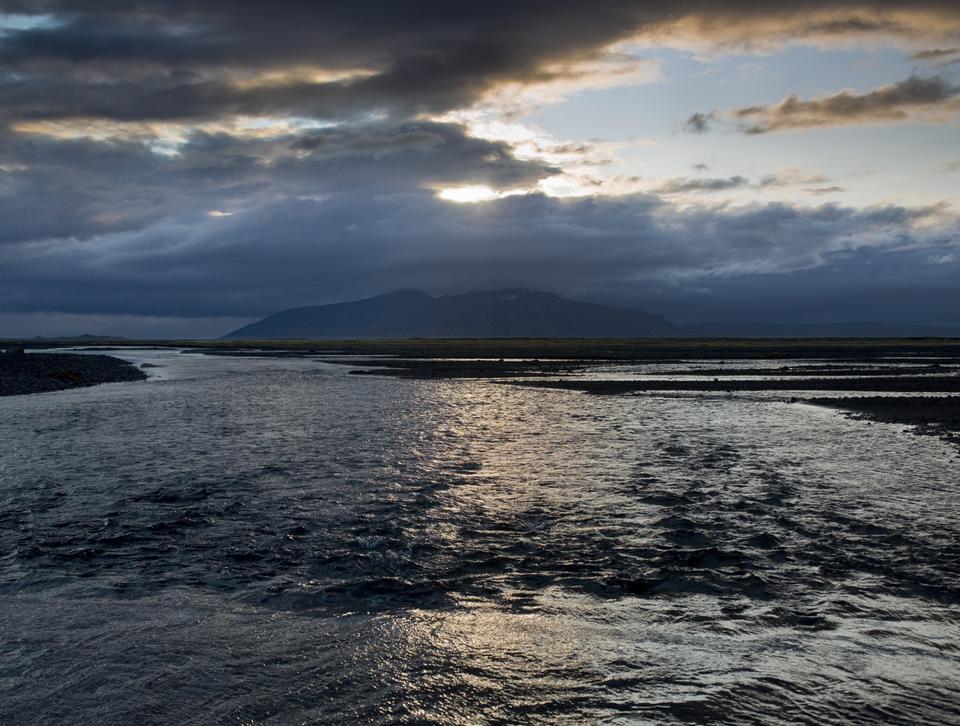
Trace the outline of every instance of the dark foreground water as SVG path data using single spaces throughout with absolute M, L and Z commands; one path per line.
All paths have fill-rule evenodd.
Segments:
M 350 376 L 346 368 L 303 360 L 230 359 L 141 350 L 127 357 L 162 364 L 152 381 L 0 400 L 0 723 L 291 723 L 956 723 L 960 718 L 960 513 L 957 450 L 936 438 L 914 436 L 899 426 L 851 421 L 836 411 L 786 403 L 762 394 L 605 397 L 471 381 L 416 381 Z

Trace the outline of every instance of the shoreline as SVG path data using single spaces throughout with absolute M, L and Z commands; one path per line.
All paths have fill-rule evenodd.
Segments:
M 105 355 L 89 355 L 53 353 L 26 353 L 15 349 L 0 354 L 0 396 L 25 395 L 89 387 L 105 383 L 141 381 L 148 377 L 145 373 L 128 361 Z
M 859 420 L 899 424 L 913 426 L 916 434 L 938 436 L 960 447 L 960 396 L 938 397 L 892 397 L 870 396 L 852 398 L 815 398 L 802 401 L 805 403 L 840 410 L 850 417 Z
M 137 339 L 121 340 L 105 338 L 99 341 L 83 340 L 84 348 L 104 350 L 102 346 L 181 348 L 210 355 L 224 355 L 270 357 L 334 355 L 360 357 L 375 355 L 396 358 L 487 358 L 602 361 L 659 362 L 692 360 L 830 359 L 840 363 L 880 358 L 903 357 L 913 362 L 930 358 L 960 360 L 960 339 L 942 338 L 676 338 L 609 339 L 595 338 L 538 339 L 520 338 L 487 339 L 291 340 L 278 339 L 260 340 L 163 340 Z M 78 340 L 2 339 L 0 345 L 34 348 L 77 347 Z
M 185 345 L 188 350 L 213 355 L 265 357 L 316 357 L 319 361 L 352 367 L 350 375 L 428 380 L 461 379 L 499 379 L 503 385 L 569 390 L 594 395 L 627 395 L 648 392 L 687 392 L 724 393 L 770 391 L 794 391 L 808 394 L 793 401 L 836 409 L 855 419 L 913 426 L 918 434 L 939 436 L 960 446 L 960 395 L 933 396 L 929 395 L 830 397 L 831 392 L 907 394 L 960 394 L 960 359 L 954 346 L 902 341 L 877 345 L 878 341 L 845 341 L 846 345 L 805 345 L 797 341 L 763 341 L 764 345 L 730 345 L 731 341 L 715 341 L 707 346 L 666 344 L 648 347 L 651 341 L 632 341 L 610 358 L 597 358 L 601 341 L 443 341 L 424 350 L 424 341 L 395 342 L 376 352 L 385 357 L 368 357 L 359 351 L 329 359 L 330 350 L 311 346 L 293 350 L 234 348 L 227 350 Z M 104 383 L 145 380 L 148 376 L 133 364 L 113 356 L 69 353 L 25 353 L 16 347 L 0 353 L 0 396 L 25 395 L 93 386 Z M 617 363 L 683 362 L 693 360 L 742 363 L 733 369 L 707 365 L 698 370 L 680 369 L 659 372 L 677 379 L 598 380 L 587 377 L 590 371 Z M 795 358 L 820 360 L 819 365 L 762 367 L 750 366 L 749 360 Z M 484 359 L 450 359 L 444 355 L 482 352 L 492 357 Z M 535 357 L 507 357 L 519 352 L 540 354 Z M 547 376 L 570 376 L 579 373 L 586 376 L 543 380 Z M 411 351 L 429 354 L 423 358 L 406 357 Z M 940 361 L 923 357 L 938 352 Z M 719 376 L 711 380 L 694 380 L 705 376 Z M 885 368 L 870 367 L 885 362 Z M 747 379 L 759 375 L 766 380 Z
M 578 391 L 594 395 L 623 395 L 632 393 L 680 391 L 726 393 L 754 391 L 812 391 L 915 393 L 960 393 L 960 377 L 901 377 L 833 378 L 746 380 L 599 380 L 594 379 L 534 381 L 511 381 L 510 385 Z

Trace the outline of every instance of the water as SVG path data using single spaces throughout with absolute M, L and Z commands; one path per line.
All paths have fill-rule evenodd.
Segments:
M 851 421 L 836 411 L 791 403 L 769 394 L 595 397 L 569 391 L 515 387 L 491 381 L 417 381 L 349 375 L 347 367 L 296 359 L 233 359 L 154 351 L 124 351 L 130 360 L 158 364 L 151 381 L 0 400 L 0 723 L 750 723 L 956 723 L 960 716 L 960 525 L 956 449 L 936 438 L 915 436 L 902 426 Z

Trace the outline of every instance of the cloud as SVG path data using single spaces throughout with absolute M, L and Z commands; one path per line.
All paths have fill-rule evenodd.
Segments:
M 784 187 L 815 195 L 837 191 L 822 175 L 782 172 L 755 180 L 740 177 L 660 179 L 646 195 L 629 179 L 609 197 L 597 170 L 620 148 L 609 140 L 569 143 L 548 139 L 509 116 L 590 88 L 659 81 L 660 68 L 652 53 L 659 47 L 695 48 L 701 54 L 765 50 L 790 44 L 896 44 L 908 50 L 955 48 L 960 29 L 954 0 L 921 0 L 908 6 L 891 0 L 654 1 L 464 3 L 361 0 L 352 3 L 234 0 L 143 2 L 139 0 L 3 0 L 3 11 L 19 18 L 0 32 L 0 311 L 97 315 L 253 316 L 294 305 L 350 298 L 400 287 L 421 287 L 433 292 L 512 285 L 538 286 L 572 293 L 634 295 L 641 290 L 827 267 L 838 254 L 883 259 L 910 245 L 940 260 L 950 255 L 952 217 L 938 209 L 708 205 L 720 193 Z M 758 133 L 813 126 L 884 121 L 951 114 L 957 90 L 941 79 L 912 79 L 866 94 L 847 92 L 809 101 L 791 97 L 776 105 L 691 115 L 685 127 L 698 134 L 732 121 Z M 456 205 L 441 199 L 444 189 L 480 189 L 490 202 Z M 537 190 L 583 195 L 565 199 L 516 192 Z
M 337 190 L 332 184 L 321 197 L 253 197 L 227 217 L 173 213 L 140 229 L 105 233 L 81 243 L 57 239 L 0 246 L 0 309 L 23 312 L 50 310 L 95 314 L 250 317 L 298 305 L 358 297 L 407 286 L 437 292 L 525 285 L 580 295 L 623 294 L 651 287 L 691 285 L 750 274 L 783 274 L 826 265 L 838 255 L 869 250 L 876 258 L 904 248 L 939 250 L 956 230 L 955 220 L 941 208 L 911 209 L 892 206 L 859 210 L 831 205 L 805 209 L 782 204 L 678 208 L 652 195 L 558 199 L 535 194 L 508 197 L 478 204 L 449 204 L 428 190 L 350 186 Z
M 740 124 L 740 130 L 748 134 L 760 134 L 787 130 L 862 124 L 899 122 L 923 119 L 943 121 L 956 116 L 960 110 L 960 87 L 951 84 L 941 78 L 928 78 L 912 77 L 901 82 L 885 86 L 864 94 L 846 91 L 810 100 L 803 100 L 795 95 L 788 96 L 778 103 L 770 106 L 750 106 L 734 110 L 729 115 Z
M 684 130 L 694 133 L 704 133 L 710 130 L 712 122 L 719 121 L 733 124 L 740 132 L 755 135 L 781 131 L 853 125 L 916 122 L 946 123 L 960 115 L 960 87 L 940 77 L 926 78 L 913 76 L 903 81 L 884 86 L 866 93 L 858 93 L 848 90 L 808 100 L 792 94 L 775 104 L 749 106 L 727 111 L 695 112 L 684 123 Z
M 212 213 L 229 214 L 249 204 L 286 197 L 316 197 L 362 187 L 367 193 L 481 183 L 495 189 L 529 186 L 560 171 L 540 161 L 516 159 L 507 144 L 469 137 L 462 126 L 429 122 L 407 122 L 396 125 L 376 123 L 257 139 L 238 138 L 227 134 L 193 133 L 174 156 L 153 153 L 141 143 L 12 135 L 0 147 L 0 186 L 0 244 L 63 238 L 82 240 L 110 233 L 142 229 L 166 219 L 187 219 Z
M 267 4 L 250 0 L 175 1 L 150 5 L 134 0 L 75 2 L 71 0 L 13 0 L 5 3 L 6 12 L 40 16 L 53 21 L 10 28 L 0 38 L 0 63 L 8 73 L 0 85 L 0 117 L 10 123 L 41 120 L 106 119 L 121 122 L 200 122 L 237 115 L 294 115 L 326 120 L 354 119 L 382 113 L 395 118 L 435 115 L 470 106 L 492 96 L 507 104 L 511 87 L 560 95 L 588 85 L 645 81 L 657 73 L 650 61 L 619 50 L 626 41 L 640 47 L 695 45 L 702 48 L 764 49 L 789 42 L 936 42 L 960 36 L 960 21 L 950 0 L 919 0 L 908 7 L 884 0 L 785 1 L 763 3 L 735 0 L 708 4 L 694 0 L 637 3 L 624 0 L 600 0 L 590 3 L 546 3 L 534 0 L 472 6 L 427 0 L 414 5 L 373 0 L 350 3 L 306 3 L 283 0 Z
M 832 185 L 821 187 L 809 188 L 803 189 L 806 193 L 817 196 L 829 195 L 830 194 L 846 192 L 846 188 L 836 185 Z
M 529 193 L 476 204 L 451 204 L 437 197 L 437 189 L 484 183 L 495 190 L 534 185 L 557 174 L 549 164 L 515 158 L 506 144 L 469 137 L 461 125 L 431 122 L 373 123 L 257 138 L 195 132 L 173 156 L 153 153 L 143 143 L 16 136 L 0 152 L 0 208 L 6 216 L 0 246 L 0 310 L 19 317 L 0 318 L 20 330 L 31 320 L 52 327 L 35 315 L 56 310 L 63 332 L 84 332 L 99 319 L 103 332 L 173 335 L 216 327 L 211 317 L 250 318 L 293 306 L 357 298 L 399 288 L 421 288 L 434 293 L 516 286 L 550 289 L 580 297 L 629 299 L 661 310 L 652 290 L 726 289 L 724 280 L 766 275 L 792 276 L 809 269 L 827 269 L 838 259 L 853 254 L 876 265 L 906 249 L 925 253 L 904 276 L 925 274 L 924 261 L 956 253 L 957 220 L 945 208 L 876 207 L 861 210 L 838 206 L 672 204 L 665 197 L 754 188 L 767 184 L 815 185 L 822 175 L 788 169 L 752 182 L 743 177 L 667 180 L 660 195 L 637 193 L 562 199 Z M 198 318 L 179 327 L 174 318 Z
M 815 185 L 826 177 L 791 168 L 752 182 L 745 177 L 668 179 L 656 193 L 559 199 L 531 193 L 475 204 L 453 205 L 438 198 L 437 189 L 482 183 L 494 190 L 533 186 L 556 175 L 556 169 L 541 162 L 514 158 L 506 144 L 469 137 L 461 125 L 421 121 L 336 127 L 255 139 L 195 132 L 174 155 L 155 154 L 141 143 L 16 136 L 0 150 L 0 210 L 6 215 L 0 245 L 0 310 L 22 314 L 56 311 L 64 314 L 196 317 L 253 317 L 288 307 L 357 297 L 403 287 L 418 287 L 433 292 L 515 286 L 542 287 L 581 296 L 626 295 L 649 288 L 694 286 L 742 275 L 785 274 L 828 265 L 836 256 L 856 252 L 882 257 L 905 247 L 932 250 L 941 258 L 956 235 L 956 220 L 943 208 L 878 207 L 860 210 L 832 205 L 808 208 L 779 204 L 737 206 L 669 203 L 665 197 L 787 185 Z
M 701 179 L 677 178 L 668 180 L 654 189 L 655 193 L 665 195 L 680 194 L 694 192 L 715 192 L 743 188 L 749 185 L 749 180 L 741 176 L 734 176 L 729 178 Z
M 716 50 L 767 52 L 788 43 L 804 43 L 825 46 L 856 44 L 873 41 L 894 42 L 910 45 L 935 39 L 952 40 L 957 37 L 957 18 L 949 3 L 924 3 L 908 5 L 893 0 L 889 2 L 800 2 L 784 0 L 763 3 L 722 1 L 714 3 L 674 3 L 673 17 L 657 24 L 656 29 L 664 45 L 679 45 Z
M 960 57 L 960 48 L 945 48 L 941 49 L 931 49 L 919 51 L 912 54 L 911 58 L 915 60 L 928 61 L 942 61 Z
M 808 172 L 802 169 L 791 168 L 781 170 L 775 173 L 763 176 L 757 183 L 758 188 L 783 187 L 788 187 L 802 185 L 823 184 L 830 181 L 829 177 L 821 174 Z
M 721 192 L 748 189 L 762 190 L 801 187 L 808 185 L 826 185 L 830 180 L 828 176 L 808 172 L 801 169 L 784 169 L 775 173 L 766 175 L 753 182 L 743 176 L 739 175 L 723 178 L 692 178 L 680 177 L 664 180 L 655 185 L 646 184 L 647 190 L 654 194 L 665 196 Z M 838 186 L 821 186 L 816 188 L 807 188 L 802 191 L 813 194 L 825 194 L 844 190 Z M 632 181 L 638 185 L 645 180 L 635 177 L 623 181 Z M 696 168 L 704 165 L 695 165 Z
M 714 113 L 695 112 L 684 122 L 683 127 L 687 132 L 700 134 L 705 133 L 710 130 L 710 124 L 714 117 Z

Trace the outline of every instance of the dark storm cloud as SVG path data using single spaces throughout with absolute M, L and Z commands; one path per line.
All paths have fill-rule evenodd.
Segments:
M 56 237 L 89 238 L 100 234 L 140 228 L 179 208 L 180 195 L 171 180 L 154 177 L 159 158 L 142 145 L 129 143 L 93 144 L 82 141 L 52 141 L 44 138 L 32 139 L 17 136 L 0 139 L 0 245 Z M 193 189 L 194 198 L 203 194 L 203 189 Z
M 941 210 L 818 208 L 675 206 L 653 195 L 556 199 L 535 194 L 458 206 L 436 198 L 435 187 L 484 185 L 500 191 L 532 187 L 560 171 L 546 162 L 519 158 L 509 145 L 471 137 L 463 125 L 422 120 L 469 106 L 505 83 L 534 84 L 582 77 L 578 63 L 599 59 L 617 41 L 636 37 L 652 46 L 768 48 L 792 39 L 815 43 L 888 38 L 917 47 L 952 47 L 960 28 L 954 2 L 811 2 L 575 0 L 453 3 L 243 1 L 0 0 L 0 13 L 46 14 L 45 23 L 0 34 L 0 310 L 98 314 L 256 316 L 289 306 L 356 297 L 406 286 L 438 292 L 502 286 L 542 287 L 572 294 L 629 294 L 639 287 L 703 285 L 744 275 L 775 274 L 827 266 L 835 255 L 855 254 L 883 261 L 893 250 L 950 248 L 934 231 L 950 224 Z M 662 194 L 722 191 L 764 185 L 736 178 L 671 180 Z M 586 156 L 589 148 L 558 145 L 549 152 Z M 263 131 L 266 116 L 285 119 L 279 130 Z M 777 121 L 767 116 L 749 119 L 753 126 Z M 706 131 L 713 118 L 700 114 L 700 129 Z M 827 187 L 819 180 L 803 182 L 813 190 Z
M 12 135 L 0 147 L 0 244 L 58 238 L 86 239 L 107 233 L 142 229 L 163 219 L 184 219 L 286 196 L 317 196 L 361 187 L 369 194 L 434 185 L 486 184 L 493 188 L 524 187 L 558 171 L 542 162 L 516 160 L 504 144 L 468 137 L 461 126 L 428 122 L 407 122 L 399 125 L 375 124 L 313 130 L 300 135 L 258 140 L 215 134 L 194 133 L 174 157 L 151 152 L 142 142 L 59 140 L 38 136 Z
M 757 273 L 784 273 L 824 265 L 836 255 L 870 249 L 880 258 L 893 249 L 939 245 L 942 241 L 916 229 L 918 222 L 933 223 L 942 210 L 887 207 L 860 211 L 830 205 L 808 210 L 777 204 L 736 209 L 700 207 L 679 210 L 654 197 L 639 195 L 616 198 L 557 199 L 538 195 L 516 196 L 481 204 L 451 205 L 424 191 L 377 192 L 355 189 L 316 198 L 266 199 L 222 218 L 170 218 L 136 232 L 118 232 L 88 244 L 28 243 L 0 248 L 0 307 L 9 310 L 71 310 L 75 312 L 253 316 L 296 305 L 362 296 L 402 287 L 418 287 L 437 292 L 525 285 L 590 296 L 666 284 L 703 286 L 704 281 Z
M 62 118 L 74 116 L 119 119 L 197 119 L 233 114 L 289 113 L 322 118 L 342 118 L 373 111 L 402 115 L 444 111 L 467 104 L 496 82 L 548 80 L 563 70 L 547 70 L 547 63 L 586 56 L 630 31 L 633 20 L 617 2 L 591 13 L 587 24 L 584 13 L 546 3 L 489 4 L 423 3 L 412 6 L 401 3 L 164 3 L 161 8 L 123 2 L 106 4 L 86 3 L 78 13 L 76 3 L 39 3 L 35 7 L 64 17 L 62 26 L 13 32 L 0 43 L 0 63 L 20 73 L 0 91 L 8 118 Z M 371 75 L 345 80 L 305 82 L 292 72 L 304 67 L 329 71 L 367 70 Z M 280 75 L 257 80 L 264 71 Z
M 396 125 L 380 124 L 332 128 L 304 133 L 291 143 L 290 150 L 297 152 L 293 158 L 285 156 L 279 172 L 310 176 L 310 184 L 316 175 L 334 179 L 337 189 L 350 181 L 395 189 L 428 183 L 433 185 L 482 184 L 498 190 L 528 185 L 561 171 L 541 161 L 517 159 L 506 144 L 467 136 L 460 125 L 419 121 Z
M 914 3 L 837 1 L 755 3 L 747 0 L 636 3 L 628 0 L 599 0 L 589 3 L 518 0 L 510 3 L 376 2 L 328 3 L 228 1 L 144 3 L 138 0 L 86 1 L 0 2 L 0 10 L 10 13 L 44 13 L 53 17 L 54 25 L 8 31 L 0 40 L 0 65 L 10 74 L 0 89 L 4 117 L 9 120 L 81 117 L 119 119 L 199 119 L 234 114 L 290 113 L 330 119 L 377 111 L 399 115 L 440 112 L 467 105 L 495 85 L 511 81 L 529 83 L 576 75 L 572 63 L 595 56 L 612 43 L 635 36 L 652 41 L 754 46 L 801 38 L 812 42 L 882 35 L 910 40 L 954 36 L 960 27 L 953 2 L 929 0 Z M 307 80 L 295 71 L 307 68 L 330 72 L 360 70 L 370 74 L 349 79 Z
M 804 209 L 786 205 L 678 208 L 650 195 L 559 199 L 537 195 L 515 196 L 488 203 L 457 205 L 437 199 L 431 186 L 485 183 L 500 188 L 528 185 L 557 171 L 541 163 L 516 159 L 503 144 L 471 138 L 458 125 L 421 122 L 322 128 L 263 140 L 195 132 L 172 157 L 156 154 L 140 142 L 65 140 L 13 134 L 0 149 L 0 207 L 6 215 L 0 247 L 0 311 L 55 310 L 89 314 L 208 316 L 255 316 L 291 306 L 363 296 L 401 287 L 420 287 L 434 292 L 527 285 L 594 297 L 666 285 L 702 287 L 708 281 L 753 274 L 778 274 L 825 265 L 836 255 L 866 249 L 879 258 L 900 247 L 937 248 L 957 237 L 935 237 L 944 210 L 891 207 L 863 210 L 832 206 Z M 739 188 L 748 181 L 737 177 L 715 180 L 673 180 L 694 193 L 710 187 Z M 785 171 L 776 183 L 809 183 L 816 175 Z

